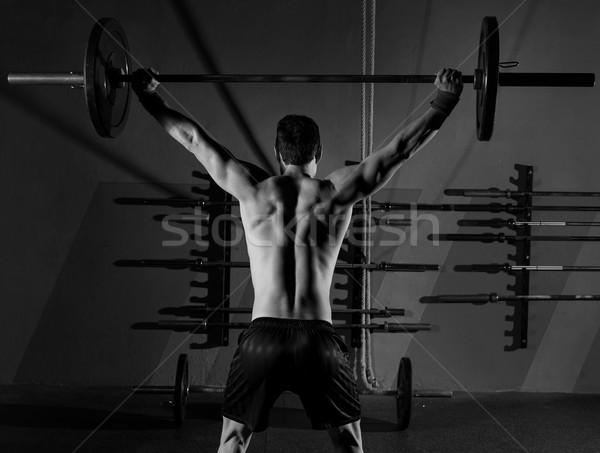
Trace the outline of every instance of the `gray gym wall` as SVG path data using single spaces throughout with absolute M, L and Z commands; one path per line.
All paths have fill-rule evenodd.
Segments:
M 191 172 L 203 169 L 159 128 L 136 102 L 132 103 L 129 121 L 121 136 L 111 140 L 98 137 L 90 124 L 82 90 L 57 87 L 7 87 L 4 74 L 8 72 L 80 70 L 93 17 L 114 16 L 124 25 L 135 59 L 164 73 L 205 72 L 177 19 L 173 4 L 159 1 L 57 1 L 5 0 L 0 20 L 2 61 L 0 159 L 3 201 L 0 327 L 0 384 L 29 383 L 100 385 L 130 385 L 139 383 L 169 356 L 150 382 L 172 383 L 177 353 L 170 355 L 186 337 L 186 333 L 132 329 L 133 324 L 170 318 L 158 313 L 161 308 L 185 306 L 199 292 L 189 284 L 204 277 L 189 271 L 114 267 L 114 260 L 142 258 L 188 258 L 195 247 L 192 241 L 181 247 L 162 247 L 162 241 L 175 238 L 153 216 L 191 211 L 183 209 L 115 205 L 115 197 L 164 197 L 188 193 L 199 181 Z M 374 304 L 408 310 L 403 322 L 430 322 L 436 330 L 415 335 L 375 334 L 373 340 L 375 373 L 382 387 L 394 387 L 398 359 L 405 354 L 413 358 L 415 387 L 483 391 L 507 390 L 585 392 L 600 392 L 600 302 L 531 302 L 528 349 L 507 352 L 510 308 L 505 305 L 424 305 L 421 296 L 448 293 L 506 292 L 511 279 L 502 274 L 462 274 L 452 271 L 456 264 L 505 262 L 513 247 L 498 244 L 442 243 L 435 247 L 427 238 L 432 222 L 422 221 L 418 230 L 417 245 L 373 248 L 373 260 L 442 264 L 440 273 L 373 275 Z M 466 85 L 460 104 L 433 142 L 403 166 L 378 200 L 432 203 L 488 202 L 443 196 L 444 188 L 507 188 L 516 163 L 535 166 L 535 190 L 598 191 L 600 88 L 500 88 L 494 136 L 488 144 L 475 140 L 475 92 Z M 518 60 L 522 72 L 600 72 L 597 56 L 600 30 L 600 6 L 594 0 L 502 1 L 377 1 L 376 73 L 434 73 L 438 68 L 458 66 L 469 75 L 475 66 L 481 20 L 487 14 L 499 17 L 501 60 Z M 241 1 L 185 2 L 223 73 L 359 73 L 361 69 L 361 1 Z M 289 112 L 305 113 L 319 122 L 325 153 L 318 175 L 323 177 L 346 160 L 360 159 L 360 85 L 237 85 L 229 86 L 264 152 L 271 157 L 276 120 Z M 258 163 L 212 85 L 168 85 L 169 92 L 239 158 Z M 416 109 L 431 91 L 430 85 L 377 85 L 373 128 L 377 146 Z M 533 243 L 532 264 L 598 264 L 598 243 Z M 536 273 L 531 277 L 531 293 L 600 294 L 596 273 Z M 234 347 L 191 350 L 193 383 L 224 384 Z M 232 272 L 232 305 L 250 305 L 252 294 L 246 269 Z M 442 234 L 458 232 L 457 219 L 497 217 L 495 214 L 436 214 Z M 535 214 L 534 219 L 600 220 L 594 213 Z M 549 234 L 598 234 L 593 228 L 543 231 Z M 535 202 L 576 203 L 587 200 L 555 199 Z M 234 249 L 234 258 L 244 259 L 243 244 Z M 197 334 L 190 342 L 202 344 L 205 336 Z M 190 350 L 188 340 L 178 352 Z

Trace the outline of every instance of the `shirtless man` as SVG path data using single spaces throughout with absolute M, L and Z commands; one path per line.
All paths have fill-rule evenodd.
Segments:
M 315 429 L 327 429 L 337 451 L 362 452 L 359 397 L 344 340 L 333 330 L 329 297 L 334 269 L 343 239 L 350 223 L 353 204 L 382 188 L 406 160 L 433 137 L 457 103 L 463 86 L 460 72 L 452 69 L 439 70 L 435 82 L 436 96 L 425 113 L 408 125 L 385 147 L 356 165 L 338 169 L 322 180 L 315 178 L 322 151 L 318 127 L 312 119 L 297 115 L 286 116 L 278 123 L 275 150 L 282 175 L 257 179 L 200 125 L 169 107 L 156 90 L 158 83 L 150 70 L 137 70 L 133 76 L 133 88 L 145 108 L 169 134 L 195 156 L 218 185 L 239 200 L 241 217 L 245 232 L 255 297 L 250 327 L 242 334 L 231 365 L 225 395 L 220 452 L 245 452 L 253 432 L 266 430 L 270 409 L 279 395 L 287 390 L 298 394 Z

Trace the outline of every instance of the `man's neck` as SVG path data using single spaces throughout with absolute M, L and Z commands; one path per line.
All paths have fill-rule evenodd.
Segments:
M 294 165 L 287 165 L 282 174 L 286 176 L 297 177 L 295 178 L 304 177 L 313 178 L 315 174 L 311 170 L 310 165 L 309 164 L 300 166 Z

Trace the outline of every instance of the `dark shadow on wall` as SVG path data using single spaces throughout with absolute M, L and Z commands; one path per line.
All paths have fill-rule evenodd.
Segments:
M 417 56 L 414 69 L 414 74 L 419 74 L 423 73 L 423 61 L 426 47 L 427 37 L 429 33 L 429 27 L 431 16 L 431 12 L 432 0 L 427 0 L 425 3 L 425 9 L 423 14 L 423 18 L 420 37 L 419 40 L 419 46 L 417 52 Z M 411 122 L 415 110 L 416 98 L 418 91 L 418 84 L 414 84 L 411 90 L 407 110 L 407 117 L 404 123 L 407 124 Z
M 499 27 L 500 43 L 500 61 L 513 60 L 521 47 L 535 14 L 537 7 L 537 0 L 531 0 L 526 5 L 526 12 L 520 11 L 516 13 L 520 16 L 524 15 L 518 35 L 510 52 L 503 51 L 503 43 L 507 41 L 502 36 L 502 26 Z M 477 142 L 475 130 L 473 137 L 468 144 L 451 170 L 447 178 L 443 188 L 451 187 L 466 162 L 476 147 Z M 436 203 L 444 196 L 441 192 L 432 203 Z M 476 63 L 477 52 L 468 60 Z M 473 124 L 475 129 L 475 109 L 473 105 Z M 516 20 L 515 16 L 507 20 Z M 498 18 L 500 24 L 504 18 Z M 500 90 L 497 96 L 501 96 Z M 496 118 L 496 121 L 500 121 L 501 119 Z
M 148 272 L 153 267 L 196 273 L 196 278 L 191 286 L 188 299 L 191 304 L 180 307 L 167 306 L 159 308 L 158 314 L 169 316 L 166 320 L 147 322 L 136 322 L 131 327 L 135 330 L 151 330 L 185 332 L 192 334 L 203 334 L 204 343 L 194 343 L 194 349 L 207 349 L 229 345 L 229 330 L 218 327 L 203 327 L 203 323 L 229 323 L 229 314 L 225 311 L 230 305 L 230 282 L 231 268 L 226 266 L 202 267 L 192 264 L 197 262 L 217 264 L 231 262 L 232 230 L 242 227 L 237 216 L 232 215 L 232 198 L 207 176 L 195 171 L 193 175 L 199 178 L 199 183 L 190 189 L 194 196 L 189 198 L 191 203 L 184 212 L 169 215 L 159 214 L 153 216 L 154 222 L 158 221 L 163 228 L 181 237 L 171 245 L 176 247 L 178 242 L 189 242 L 191 247 L 188 253 L 169 260 L 164 260 L 164 264 L 154 265 L 148 263 L 155 259 L 152 255 L 161 251 L 155 249 L 144 256 L 132 257 L 124 256 L 114 262 L 120 268 L 145 268 Z M 143 199 L 125 198 L 132 205 L 142 206 L 148 201 Z M 217 204 L 199 207 L 193 205 L 198 199 Z M 168 243 L 163 242 L 163 248 Z M 121 198 L 114 201 L 120 202 Z
M 159 362 L 171 336 L 167 333 L 144 333 L 128 328 L 134 323 L 155 312 L 158 307 L 180 304 L 188 299 L 190 290 L 189 282 L 194 273 L 189 271 L 163 271 L 156 269 L 126 269 L 114 267 L 113 263 L 125 254 L 135 257 L 142 257 L 153 254 L 162 259 L 178 258 L 190 253 L 194 245 L 188 241 L 176 247 L 163 246 L 164 241 L 177 238 L 163 229 L 161 223 L 151 220 L 156 211 L 151 207 L 135 207 L 115 204 L 114 199 L 125 194 L 142 198 L 158 198 L 164 196 L 165 189 L 152 184 L 126 183 L 100 183 L 95 190 L 70 247 L 15 375 L 14 383 L 28 382 L 86 385 L 97 382 L 106 385 L 130 385 L 141 382 Z M 191 195 L 190 185 L 167 185 L 166 192 Z
M 207 45 L 205 39 L 202 35 L 199 25 L 198 15 L 193 14 L 186 4 L 185 0 L 175 0 L 171 4 L 191 43 L 195 51 L 198 58 L 207 69 L 209 73 L 216 74 L 220 74 L 221 72 L 212 53 Z M 255 156 L 259 159 L 261 166 L 271 175 L 277 174 L 272 163 L 263 150 L 237 102 L 225 83 L 215 83 L 214 85 L 232 117 L 243 135 Z
M 59 117 L 51 106 L 45 105 L 31 95 L 23 94 L 24 87 L 9 87 L 3 83 L 0 87 L 0 98 L 24 110 L 30 115 L 51 128 L 59 134 L 81 146 L 81 150 L 92 154 L 109 164 L 114 165 L 144 182 L 148 182 L 161 189 L 162 195 L 179 196 L 184 196 L 184 192 L 179 192 L 171 185 L 161 183 L 159 175 L 154 175 L 141 169 L 136 162 L 127 160 L 118 155 L 118 151 L 106 146 L 101 146 L 91 140 L 88 134 L 93 133 L 91 125 L 89 131 L 82 131 L 70 122 Z M 0 69 L 0 73 L 5 73 L 4 69 Z M 78 113 L 72 112 L 73 116 Z

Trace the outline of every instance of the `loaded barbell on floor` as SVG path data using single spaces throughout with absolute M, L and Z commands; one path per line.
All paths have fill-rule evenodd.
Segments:
M 180 354 L 178 359 L 174 386 L 139 386 L 134 388 L 134 393 L 143 394 L 173 394 L 173 419 L 176 427 L 181 427 L 186 417 L 186 407 L 190 393 L 203 393 L 224 392 L 224 386 L 191 386 L 189 378 L 189 359 L 187 354 Z M 422 397 L 451 396 L 451 392 L 421 391 L 413 393 L 412 384 L 412 365 L 409 357 L 402 357 L 400 361 L 397 378 L 397 389 L 382 392 L 382 394 L 393 395 L 396 400 L 396 411 L 398 430 L 404 430 L 408 428 L 410 420 L 413 396 Z
M 92 122 L 98 134 L 104 137 L 116 137 L 125 128 L 131 97 L 131 57 L 124 28 L 113 18 L 101 18 L 92 29 L 85 54 L 83 72 L 53 73 L 8 73 L 8 83 L 15 84 L 65 85 L 84 88 L 88 108 Z M 592 87 L 595 83 L 595 73 L 500 73 L 498 21 L 494 16 L 483 17 L 480 34 L 478 65 L 473 74 L 462 76 L 463 83 L 472 83 L 476 92 L 476 116 L 477 136 L 480 141 L 487 141 L 492 137 L 498 86 L 516 86 L 535 87 L 548 86 L 571 87 Z M 306 75 L 250 74 L 229 75 L 217 74 L 164 74 L 157 76 L 158 81 L 169 83 L 370 83 L 434 83 L 434 75 Z

